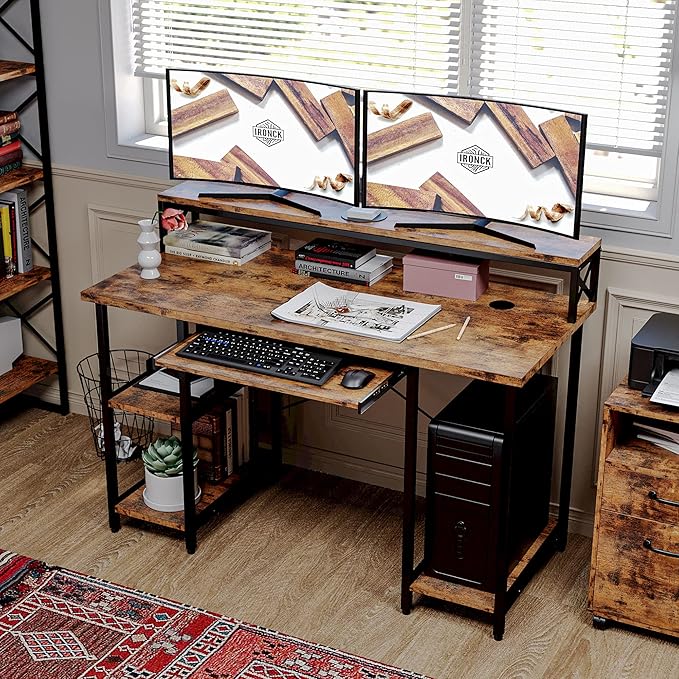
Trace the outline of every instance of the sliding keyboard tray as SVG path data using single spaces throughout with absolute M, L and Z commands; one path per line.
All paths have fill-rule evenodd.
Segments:
M 183 357 L 176 354 L 193 340 L 193 336 L 176 345 L 156 360 L 157 365 L 167 369 L 205 377 L 296 397 L 350 408 L 362 414 L 405 375 L 405 371 L 402 367 L 349 356 L 335 374 L 322 386 L 302 383 L 294 380 L 275 377 Z M 348 370 L 360 368 L 371 371 L 376 375 L 365 387 L 358 389 L 349 389 L 340 385 L 343 377 Z

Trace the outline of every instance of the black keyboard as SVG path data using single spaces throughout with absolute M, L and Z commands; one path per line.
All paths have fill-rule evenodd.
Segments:
M 281 341 L 268 339 L 236 332 L 217 330 L 209 330 L 196 335 L 188 345 L 177 353 L 179 356 L 277 377 L 295 380 L 304 383 L 322 385 L 336 372 L 342 360 L 342 356 Z

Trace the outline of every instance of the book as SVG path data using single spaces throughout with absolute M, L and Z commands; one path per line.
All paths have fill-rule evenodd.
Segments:
M 393 264 L 393 258 L 385 255 L 376 255 L 357 268 L 350 268 L 333 265 L 329 265 L 303 260 L 295 260 L 295 268 L 298 273 L 305 272 L 312 276 L 320 276 L 333 277 L 336 279 L 349 280 L 353 282 L 370 282 L 387 270 L 392 268 Z
M 28 195 L 25 189 L 14 189 L 16 190 L 0 193 L 0 202 L 12 204 L 14 210 L 17 248 L 16 259 L 17 269 L 18 273 L 25 273 L 29 271 L 33 268 L 33 252 L 30 227 Z
M 252 251 L 242 257 L 235 257 L 196 250 L 188 249 L 171 245 L 166 245 L 165 249 L 166 253 L 177 255 L 194 259 L 219 263 L 227 265 L 233 265 L 240 266 L 254 259 L 271 248 L 271 241 L 265 243 L 257 250 Z
M 11 210 L 9 205 L 0 205 L 0 230 L 2 235 L 5 278 L 10 278 L 15 275 L 16 271 L 13 255 L 11 227 Z
M 296 260 L 314 262 L 322 264 L 338 266 L 357 269 L 376 255 L 375 247 L 354 244 L 320 238 L 316 238 L 303 246 L 296 251 Z
M 271 242 L 271 232 L 255 229 L 224 224 L 200 221 L 190 225 L 188 229 L 181 231 L 173 231 L 167 234 L 163 240 L 165 245 L 235 258 L 241 258 L 261 248 L 263 244 Z
M 0 165 L 0 177 L 20 168 L 22 164 L 21 158 L 4 165 Z
M 21 143 L 19 139 L 18 139 L 6 145 L 0 147 L 0 165 L 4 157 L 8 155 L 17 151 L 21 150 Z
M 298 324 L 309 325 L 353 334 L 371 338 L 400 342 L 440 311 L 442 306 L 435 304 L 426 304 L 404 299 L 391 298 L 339 289 L 318 282 L 270 312 L 277 319 Z
M 13 142 L 19 138 L 18 131 L 10 134 L 4 135 L 0 135 L 0 145 L 5 146 Z
M 383 279 L 391 271 L 392 267 L 391 267 L 374 278 L 368 281 L 364 280 L 352 280 L 331 275 L 321 274 L 315 274 L 305 271 L 297 271 L 297 274 L 306 277 L 350 283 L 352 285 L 371 286 Z
M 3 124 L 9 123 L 18 119 L 17 111 L 10 111 L 0 110 L 0 125 Z
M 0 136 L 7 135 L 16 132 L 21 128 L 21 124 L 19 120 L 14 120 L 7 123 L 0 124 Z

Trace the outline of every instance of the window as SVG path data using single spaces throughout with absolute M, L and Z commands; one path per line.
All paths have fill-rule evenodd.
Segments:
M 302 0 L 287 3 L 269 0 L 132 0 L 135 73 L 148 79 L 145 91 L 147 131 L 156 134 L 164 132 L 164 89 L 152 79 L 163 78 L 165 67 L 221 69 L 322 80 L 345 81 L 348 86 L 384 88 L 398 87 L 414 91 L 456 93 L 518 101 L 589 112 L 586 192 L 651 201 L 657 201 L 662 151 L 666 135 L 672 49 L 677 0 L 600 0 L 596 3 L 561 0 Z
M 470 92 L 474 95 L 539 102 L 547 106 L 564 107 L 589 113 L 587 136 L 588 146 L 586 190 L 619 194 L 656 200 L 660 160 L 664 139 L 668 102 L 672 46 L 676 0 L 599 0 L 595 2 L 575 2 L 571 0 L 474 0 L 472 10 Z

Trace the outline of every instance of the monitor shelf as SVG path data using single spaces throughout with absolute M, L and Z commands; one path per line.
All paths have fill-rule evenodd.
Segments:
M 464 223 L 465 218 L 442 214 L 420 212 L 412 210 L 384 210 L 387 218 L 377 223 L 347 222 L 343 217 L 350 205 L 310 194 L 290 192 L 288 198 L 298 204 L 318 211 L 320 216 L 299 208 L 263 199 L 251 199 L 252 194 L 261 190 L 252 187 L 197 181 L 187 181 L 158 194 L 160 210 L 168 207 L 226 216 L 230 219 L 264 227 L 290 228 L 313 231 L 317 235 L 339 236 L 370 239 L 377 242 L 462 255 L 484 257 L 498 261 L 508 261 L 560 269 L 580 268 L 599 251 L 601 240 L 587 235 L 574 239 L 522 226 L 491 222 L 485 231 L 473 231 L 475 218 L 468 218 L 470 230 L 447 230 L 451 223 Z M 503 240 L 488 234 L 489 230 L 531 242 L 534 248 Z M 213 198 L 201 194 L 228 191 L 229 198 Z M 266 196 L 270 189 L 261 188 L 262 197 Z M 396 224 L 407 224 L 409 228 L 398 228 Z

